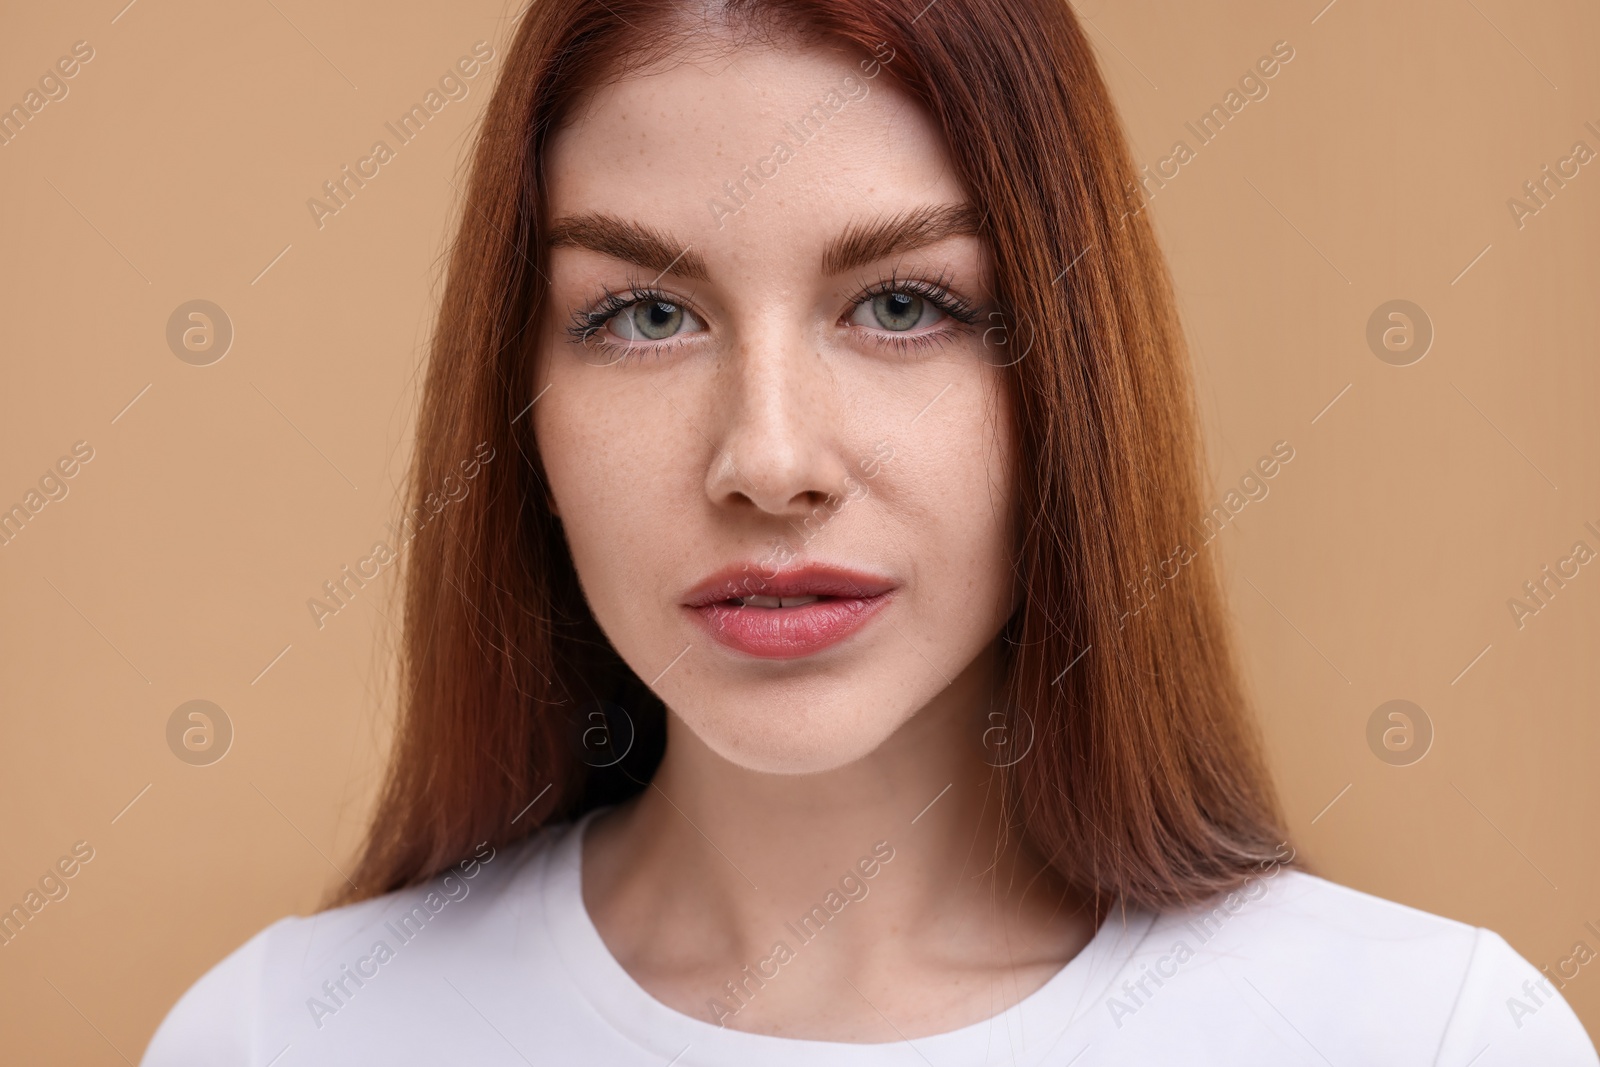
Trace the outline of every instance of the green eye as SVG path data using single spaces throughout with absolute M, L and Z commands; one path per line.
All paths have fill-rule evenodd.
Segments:
M 909 285 L 905 288 L 887 288 L 874 294 L 860 296 L 849 319 L 852 324 L 892 333 L 926 332 L 948 316 L 933 296 L 925 295 Z
M 877 324 L 885 329 L 898 332 L 911 329 L 920 324 L 926 306 L 922 297 L 902 292 L 892 292 L 877 295 L 872 298 L 872 312 Z
M 575 310 L 567 332 L 574 343 L 586 346 L 611 346 L 630 351 L 636 348 L 653 353 L 664 351 L 707 331 L 706 327 L 691 308 L 666 292 L 649 288 L 630 287 L 622 291 L 606 291 L 592 307 Z
M 631 339 L 662 340 L 671 337 L 680 330 L 684 317 L 683 309 L 675 304 L 659 301 L 640 301 L 632 306 L 629 312 L 617 318 L 626 320 L 628 332 L 618 331 L 619 335 Z

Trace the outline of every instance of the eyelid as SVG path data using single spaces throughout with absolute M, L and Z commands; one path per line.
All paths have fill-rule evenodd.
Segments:
M 964 325 L 972 325 L 982 317 L 979 305 L 953 289 L 950 284 L 950 270 L 944 269 L 931 281 L 915 277 L 900 277 L 898 266 L 876 282 L 863 284 L 849 300 L 848 307 L 840 322 L 846 322 L 850 314 L 863 303 L 879 295 L 895 292 L 906 292 L 926 299 L 948 317 Z
M 704 327 L 705 317 L 696 307 L 692 299 L 688 300 L 654 287 L 654 283 L 645 284 L 631 278 L 627 284 L 616 290 L 602 285 L 600 293 L 586 304 L 574 310 L 566 332 L 572 342 L 585 345 L 616 315 L 636 304 L 652 301 L 669 303 L 680 308 Z M 676 345 L 684 339 L 679 336 L 655 341 L 629 341 L 621 339 L 596 342 L 600 345 L 626 349 L 647 349 L 653 352 L 660 351 L 662 346 Z

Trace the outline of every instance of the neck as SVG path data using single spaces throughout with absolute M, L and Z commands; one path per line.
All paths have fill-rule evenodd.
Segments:
M 813 972 L 857 973 L 865 960 L 913 962 L 920 953 L 969 959 L 1004 950 L 1016 954 L 1018 938 L 1084 941 L 1084 918 L 1073 925 L 1060 880 L 1005 823 L 999 774 L 981 743 L 993 689 L 994 663 L 984 656 L 869 756 L 824 774 L 782 775 L 746 771 L 706 748 L 676 717 L 669 717 L 667 751 L 652 783 L 635 799 L 596 819 L 585 846 L 585 903 L 612 951 L 648 990 L 659 959 L 677 971 L 702 969 L 712 997 L 721 983 L 710 977 L 769 956 L 780 941 L 790 950 L 826 942 L 827 963 L 805 965 Z M 682 996 L 683 1010 L 704 1016 L 704 997 Z M 814 961 L 824 954 L 805 948 Z

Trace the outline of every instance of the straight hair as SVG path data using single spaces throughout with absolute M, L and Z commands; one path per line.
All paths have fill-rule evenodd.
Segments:
M 486 841 L 500 845 L 637 793 L 651 778 L 664 749 L 666 708 L 610 646 L 586 605 L 560 525 L 551 514 L 528 409 L 535 399 L 530 348 L 547 287 L 546 146 L 593 90 L 713 43 L 790 40 L 857 53 L 911 94 L 943 131 L 950 160 L 981 218 L 1002 314 L 994 334 L 1017 430 L 1015 567 L 1021 601 L 1003 629 L 1003 707 L 1030 747 L 1000 773 L 1010 823 L 1076 891 L 1159 910 L 1237 889 L 1272 864 L 1295 864 L 1235 663 L 1215 565 L 1203 550 L 1148 604 L 1139 584 L 1189 538 L 1205 484 L 1188 358 L 1165 263 L 1139 199 L 1126 139 L 1088 42 L 1067 0 L 740 0 L 693 8 L 668 0 L 532 0 L 518 26 L 478 134 L 425 379 L 411 483 L 412 506 L 486 445 L 502 459 L 482 465 L 474 490 L 419 529 L 406 560 L 399 714 L 385 782 L 352 877 L 327 903 L 346 904 L 424 881 Z M 582 736 L 597 729 L 627 741 L 620 760 L 589 759 Z

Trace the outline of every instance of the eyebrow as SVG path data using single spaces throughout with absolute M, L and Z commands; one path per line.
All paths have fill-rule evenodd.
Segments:
M 670 272 L 691 280 L 710 281 L 710 274 L 703 258 L 688 246 L 680 244 L 664 233 L 611 215 L 590 213 L 563 217 L 552 225 L 548 239 L 549 247 L 572 247 L 586 249 L 657 271 L 659 275 Z
M 963 203 L 920 207 L 869 224 L 855 223 L 825 247 L 821 267 L 827 275 L 837 275 L 897 254 L 935 243 L 954 236 L 979 236 L 981 219 L 970 205 Z
M 979 236 L 981 219 L 969 204 L 926 205 L 869 223 L 855 222 L 823 249 L 822 269 L 826 275 L 838 275 L 885 258 L 957 236 Z M 553 223 L 547 240 L 550 247 L 570 247 L 586 249 L 665 274 L 669 272 L 691 280 L 710 281 L 710 273 L 703 257 L 664 232 L 605 213 L 586 213 L 562 217 Z

